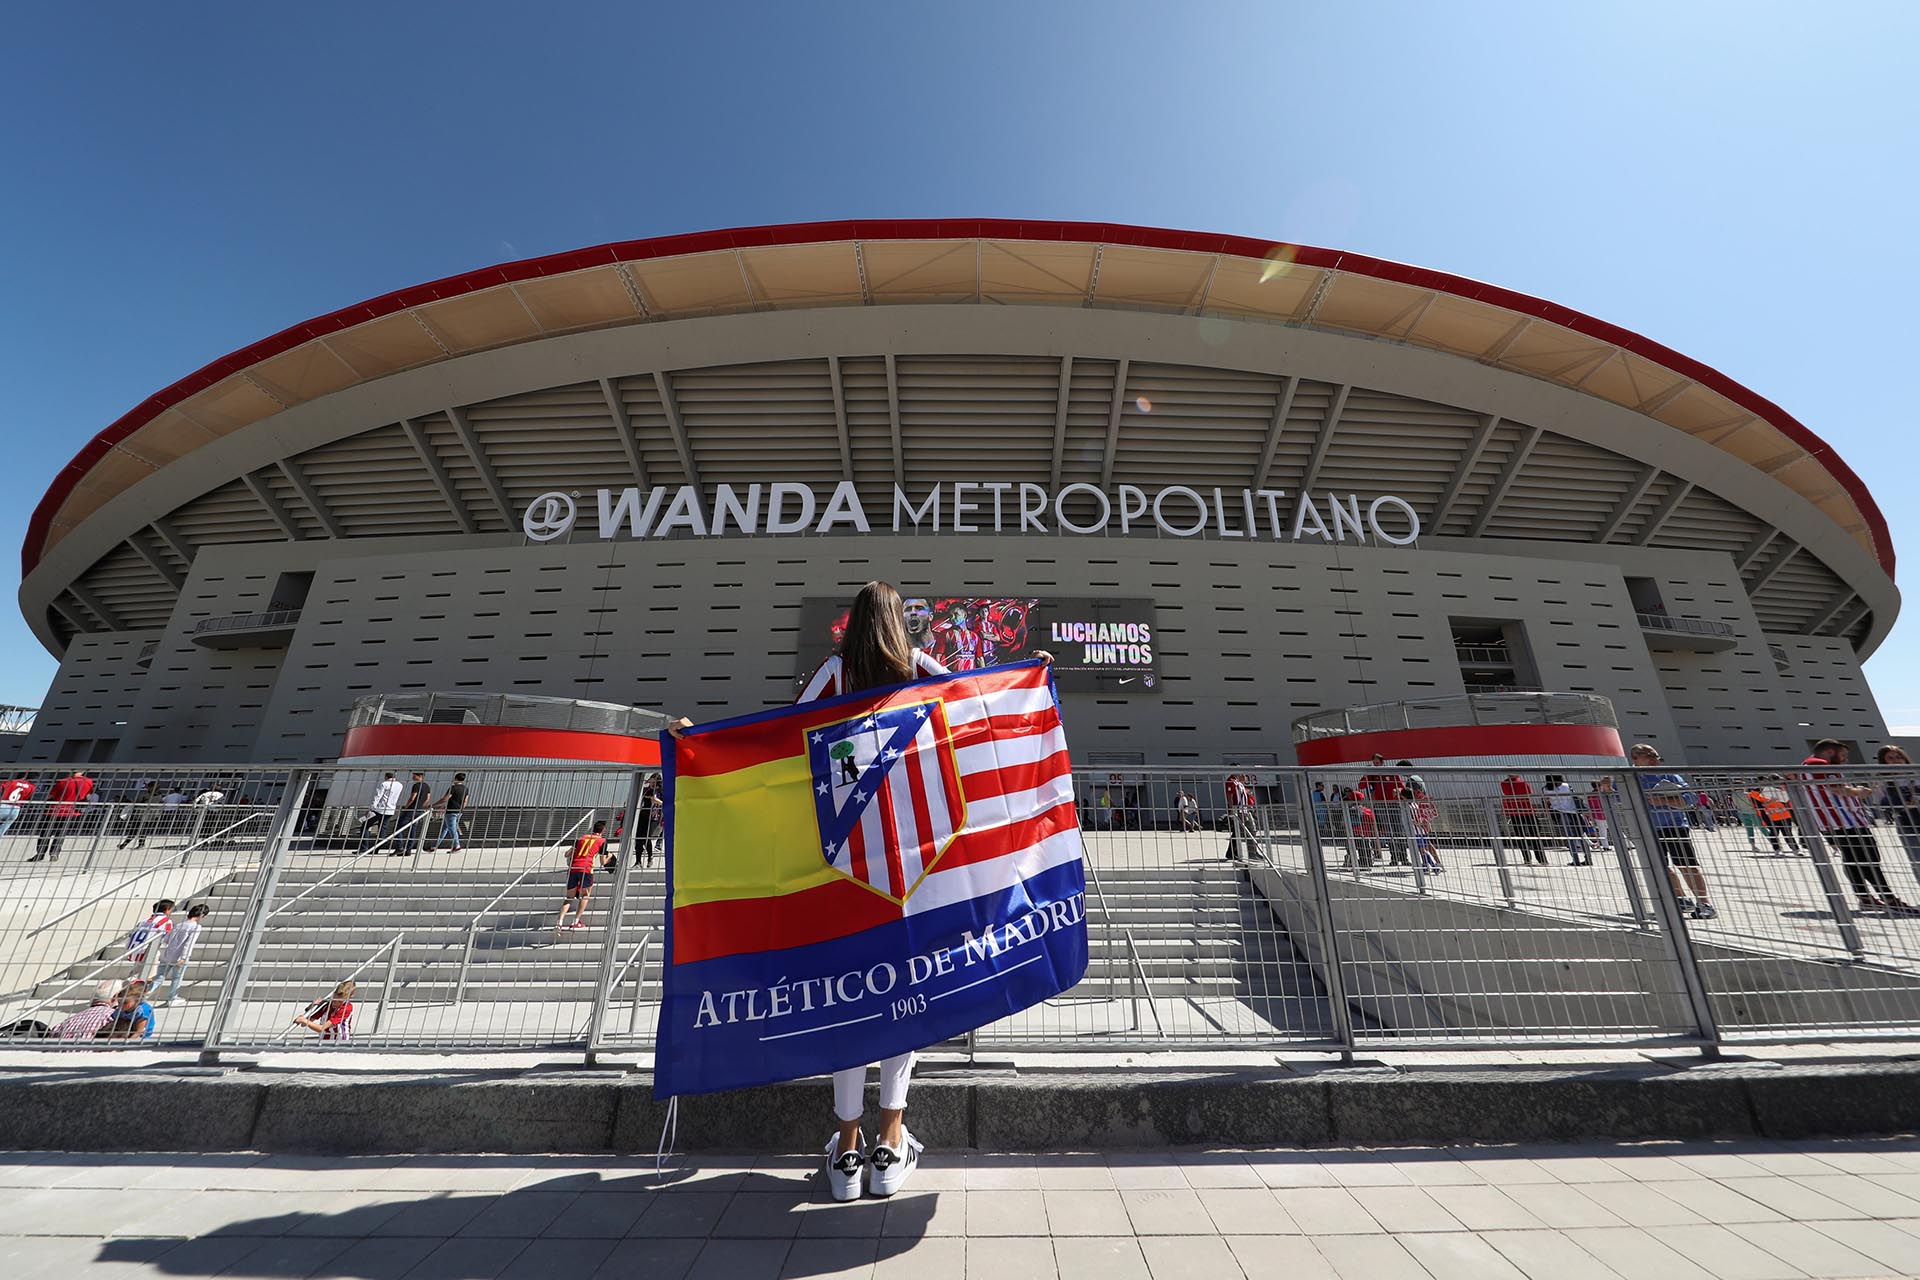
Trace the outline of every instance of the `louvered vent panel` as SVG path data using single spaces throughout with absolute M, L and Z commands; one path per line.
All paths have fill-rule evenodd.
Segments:
M 325 527 L 310 507 L 278 467 L 267 467 L 256 473 L 258 478 L 292 521 L 303 538 L 310 539 L 328 536 Z
M 1757 614 L 1761 617 L 1764 629 L 1802 633 L 1821 615 L 1842 586 L 1840 580 L 1815 557 L 1798 548 L 1777 573 L 1773 573 L 1754 601 Z
M 613 427 L 605 399 L 597 383 L 588 382 L 514 396 L 469 407 L 466 414 L 517 514 L 536 496 L 551 491 L 593 491 L 604 485 L 624 483 L 631 470 Z
M 112 614 L 120 629 L 150 629 L 164 626 L 172 614 L 175 595 L 170 585 L 130 546 L 123 541 L 93 565 L 79 580 L 81 586 L 99 599 Z
M 1661 507 L 1674 486 L 1683 482 L 1663 472 L 1654 481 L 1647 491 L 1633 507 L 1611 540 L 1611 545 L 1632 545 L 1638 542 L 1640 535 L 1654 515 Z
M 170 566 L 184 579 L 191 570 L 190 562 L 174 552 L 166 540 L 151 532 L 144 531 L 138 535 L 147 547 L 166 564 Z
M 192 543 L 243 543 L 284 539 L 284 534 L 241 481 L 234 480 L 175 509 L 169 516 L 178 533 Z
M 328 444 L 299 456 L 296 463 L 348 536 L 395 536 L 457 534 L 460 528 L 431 476 L 397 423 Z
M 1279 379 L 1267 375 L 1137 362 L 1130 363 L 1113 475 L 1116 482 L 1146 487 L 1163 485 L 1176 473 L 1181 483 L 1203 490 L 1212 485 L 1237 488 L 1247 485 L 1259 460 L 1281 385 Z
M 678 407 L 691 441 L 700 475 L 708 489 L 723 481 L 739 486 L 776 479 L 808 484 L 824 491 L 842 478 L 830 374 L 825 360 L 806 360 L 675 372 L 672 381 Z M 770 474 L 766 458 L 779 457 L 778 474 Z
M 1434 535 L 1466 536 L 1523 437 L 1528 433 L 1526 427 L 1504 420 L 1497 425 L 1484 450 L 1458 493 L 1444 526 L 1430 530 Z
M 437 453 L 462 504 L 481 532 L 505 531 L 512 527 L 497 509 L 473 461 L 445 413 L 436 413 L 416 420 L 430 447 Z
M 1065 440 L 1062 455 L 1061 485 L 1076 483 L 1098 484 L 1102 473 L 1117 361 L 1075 358 L 1072 366 Z
M 1052 429 L 1057 399 L 1058 363 L 1042 357 L 900 357 L 896 362 L 903 440 L 908 474 L 923 484 L 958 479 L 1047 482 L 1051 474 Z
M 842 386 L 857 484 L 870 513 L 885 508 L 874 507 L 874 502 L 889 502 L 895 478 L 884 359 L 878 357 L 854 357 L 841 359 Z
M 1484 533 L 1491 537 L 1590 541 L 1602 530 L 1640 473 L 1637 464 L 1617 455 L 1550 432 L 1542 434 Z
M 1734 555 L 1743 550 L 1762 529 L 1760 522 L 1713 494 L 1696 486 L 1675 511 L 1653 540 L 1652 545 L 1726 551 Z
M 1356 388 L 1351 392 L 1316 485 L 1317 493 L 1358 494 L 1364 499 L 1386 493 L 1406 498 L 1426 520 L 1431 514 L 1480 422 L 1475 415 L 1436 404 Z
M 614 384 L 634 432 L 636 443 L 647 471 L 648 483 L 655 486 L 679 485 L 689 482 L 653 377 L 647 373 L 615 380 Z

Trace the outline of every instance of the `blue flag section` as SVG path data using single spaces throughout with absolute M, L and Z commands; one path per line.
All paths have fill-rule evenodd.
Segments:
M 664 991 L 656 1045 L 655 1093 L 663 1098 L 824 1074 L 941 1042 L 1056 996 L 1079 982 L 1088 963 L 1083 852 L 1057 695 L 1045 666 L 1029 662 L 848 695 L 698 727 L 665 744 L 668 917 Z

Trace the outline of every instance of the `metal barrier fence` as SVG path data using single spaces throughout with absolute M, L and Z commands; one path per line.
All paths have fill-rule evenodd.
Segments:
M 1090 959 L 1085 981 L 1057 999 L 978 1030 L 969 1047 L 1052 1051 L 1241 1048 L 1366 1051 L 1423 1046 L 1715 1045 L 1738 1040 L 1920 1038 L 1920 785 L 1916 769 L 1788 767 L 1777 770 L 1571 770 L 1522 778 L 1503 770 L 1392 768 L 1089 771 L 1075 776 L 1087 852 Z M 0 801 L 0 1048 L 98 1050 L 161 1044 L 218 1050 L 447 1051 L 568 1047 L 590 1053 L 651 1051 L 664 953 L 664 868 L 644 773 L 619 767 L 479 769 L 387 779 L 365 768 L 198 768 L 108 768 L 68 784 L 69 768 L 29 777 L 33 794 Z M 581 914 L 559 930 L 574 839 L 605 822 L 618 865 L 599 877 Z M 159 984 L 124 997 L 135 978 Z

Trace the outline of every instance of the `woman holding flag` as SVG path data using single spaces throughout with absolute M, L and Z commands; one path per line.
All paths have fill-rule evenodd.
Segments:
M 834 1111 L 839 1128 L 825 1148 L 829 1190 L 836 1201 L 859 1199 L 871 1165 L 871 1191 L 881 1198 L 896 1193 L 916 1167 L 922 1146 L 904 1126 L 904 1112 L 914 1053 L 910 1051 L 886 1058 L 879 1064 L 881 1123 L 874 1145 L 863 1154 L 859 1144 L 867 1066 L 853 1066 L 833 1072 Z M 902 598 L 891 585 L 876 581 L 864 585 L 851 607 L 837 652 L 821 663 L 796 701 L 800 703 L 950 674 L 946 667 L 910 642 Z M 676 739 L 692 724 L 683 717 L 668 727 Z M 1033 656 L 1050 663 L 1051 655 L 1036 650 Z

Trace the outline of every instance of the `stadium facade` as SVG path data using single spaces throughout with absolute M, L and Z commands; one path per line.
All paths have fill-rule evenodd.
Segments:
M 402 291 L 291 328 L 182 379 L 101 432 L 62 472 L 35 512 L 23 551 L 22 611 L 61 665 L 23 753 L 26 762 L 314 761 L 338 757 L 354 701 L 378 694 L 525 694 L 633 705 L 704 718 L 788 701 L 857 586 L 875 577 L 899 584 L 925 643 L 960 665 L 1054 650 L 1075 747 L 1089 764 L 1292 763 L 1289 723 L 1314 711 L 1521 687 L 1609 698 L 1623 737 L 1658 742 L 1670 759 L 1738 763 L 1797 758 L 1826 735 L 1870 746 L 1887 732 L 1859 664 L 1887 634 L 1899 607 L 1886 525 L 1861 481 L 1811 430 L 1745 387 L 1652 341 L 1553 304 L 1441 273 L 1309 247 L 1115 225 L 963 221 L 791 225 L 623 243 L 502 266 Z

